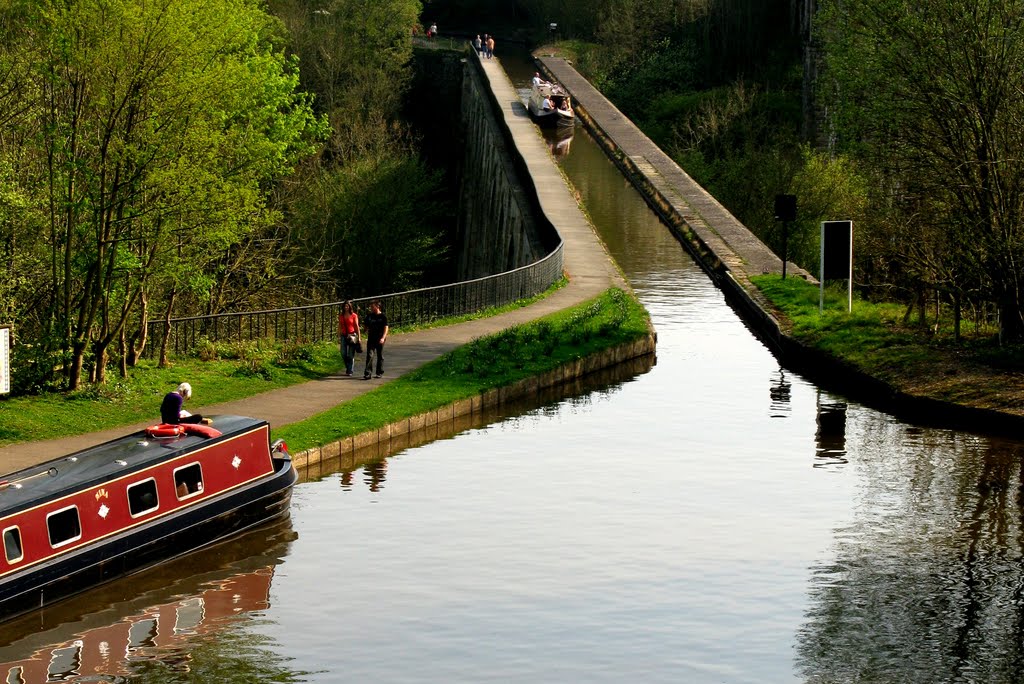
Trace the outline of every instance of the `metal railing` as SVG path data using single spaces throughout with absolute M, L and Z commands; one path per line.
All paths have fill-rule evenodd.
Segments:
M 361 312 L 367 310 L 370 300 L 379 299 L 392 327 L 416 325 L 505 305 L 542 293 L 561 278 L 563 270 L 563 250 L 561 241 L 548 255 L 534 263 L 504 273 L 452 284 L 351 300 Z M 344 301 L 280 309 L 221 314 L 171 319 L 168 330 L 164 321 L 149 322 L 149 337 L 155 343 L 147 347 L 147 356 L 155 356 L 162 345 L 165 328 L 168 335 L 167 346 L 169 353 L 180 354 L 192 351 L 200 341 L 233 342 L 264 340 L 295 342 L 314 342 L 337 339 L 337 322 Z

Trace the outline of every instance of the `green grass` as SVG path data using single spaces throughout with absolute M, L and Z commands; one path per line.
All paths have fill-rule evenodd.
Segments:
M 779 310 L 793 338 L 821 350 L 905 391 L 976 406 L 1001 407 L 1009 404 L 1024 391 L 1017 379 L 1024 368 L 1024 349 L 1018 346 L 999 346 L 993 330 L 965 328 L 959 341 L 954 339 L 951 321 L 931 319 L 927 326 L 905 321 L 906 304 L 886 302 L 874 303 L 854 298 L 851 312 L 847 312 L 847 291 L 826 288 L 824 311 L 819 313 L 819 287 L 798 278 L 781 279 L 777 274 L 751 277 L 752 281 Z
M 859 367 L 876 370 L 927 360 L 927 340 L 921 338 L 920 332 L 901 324 L 905 306 L 889 303 L 870 303 L 854 297 L 852 311 L 848 311 L 847 291 L 827 288 L 823 311 L 819 312 L 819 286 L 797 278 L 784 279 L 774 275 L 752 276 L 752 281 L 785 315 L 792 325 L 792 336 Z
M 638 339 L 649 332 L 648 314 L 638 302 L 620 289 L 612 288 L 594 300 L 533 322 L 478 339 L 445 355 L 413 372 L 339 406 L 300 422 L 288 425 L 274 431 L 274 436 L 285 439 L 293 452 L 329 443 L 441 407 L 555 368 L 565 363 L 600 350 Z
M 170 368 L 157 368 L 155 361 L 144 361 L 129 371 L 128 378 L 115 377 L 105 385 L 90 385 L 76 392 L 13 397 L 0 401 L 0 445 L 36 440 L 52 439 L 149 420 L 159 423 L 159 409 L 163 396 L 185 380 L 192 384 L 194 393 L 190 403 L 197 406 L 226 402 L 325 376 L 343 370 L 343 363 L 334 343 L 299 346 L 222 345 L 216 360 L 187 357 L 173 359 Z
M 334 342 L 300 345 L 271 344 L 266 342 L 218 343 L 202 342 L 193 355 L 172 358 L 170 368 L 158 368 L 155 361 L 144 360 L 129 371 L 128 377 L 110 376 L 106 385 L 89 385 L 76 392 L 0 398 L 0 446 L 29 441 L 52 439 L 157 419 L 163 396 L 183 381 L 191 382 L 194 392 L 191 404 L 197 406 L 228 402 L 340 372 L 345 368 Z M 499 307 L 492 307 L 476 313 L 436 320 L 424 325 L 398 327 L 395 332 L 406 332 L 493 316 L 527 306 L 564 287 L 568 281 L 563 277 L 541 294 Z

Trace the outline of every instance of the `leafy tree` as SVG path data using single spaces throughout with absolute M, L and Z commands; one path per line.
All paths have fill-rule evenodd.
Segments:
M 423 275 L 444 253 L 442 237 L 435 227 L 445 205 L 441 197 L 442 180 L 440 174 L 431 172 L 409 152 L 403 155 L 392 152 L 377 158 L 368 157 L 331 169 L 323 169 L 296 205 L 296 226 L 301 227 L 305 263 L 314 264 L 334 289 L 337 298 L 369 296 L 419 286 Z
M 841 143 L 883 173 L 876 202 L 891 204 L 913 229 L 909 235 L 893 236 L 909 244 L 902 260 L 931 287 L 945 288 L 958 303 L 962 296 L 978 296 L 998 307 L 1001 341 L 1024 341 L 1024 222 L 1024 168 L 1018 163 L 1024 153 L 1024 4 L 1019 0 L 824 0 L 819 23 L 827 63 L 823 92 Z
M 15 135 L 3 141 L 7 154 L 23 159 L 24 184 L 47 219 L 51 270 L 43 306 L 63 346 L 69 350 L 68 387 L 76 388 L 88 353 L 95 357 L 93 380 L 102 381 L 108 350 L 134 318 L 144 330 L 150 295 L 157 286 L 168 287 L 167 311 L 183 283 L 191 283 L 198 297 L 210 289 L 205 267 L 222 250 L 274 219 L 266 207 L 266 183 L 288 172 L 295 160 L 311 151 L 310 139 L 318 130 L 307 101 L 298 92 L 296 67 L 273 47 L 276 25 L 254 0 L 76 0 L 72 2 L 16 0 L 0 9 L 4 28 L 1 62 L 18 66 L 19 89 L 8 90 L 8 100 L 22 114 L 10 122 Z

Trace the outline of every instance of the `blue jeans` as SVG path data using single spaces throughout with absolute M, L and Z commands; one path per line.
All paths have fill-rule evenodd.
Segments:
M 351 374 L 353 372 L 354 364 L 354 360 L 356 352 L 356 345 L 350 342 L 347 335 L 342 337 L 341 347 L 341 351 L 347 373 Z

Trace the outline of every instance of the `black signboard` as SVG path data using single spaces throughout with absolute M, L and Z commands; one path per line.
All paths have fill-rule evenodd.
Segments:
M 852 221 L 845 220 L 843 221 L 827 221 L 822 223 L 822 280 L 843 280 L 851 278 L 852 238 Z

